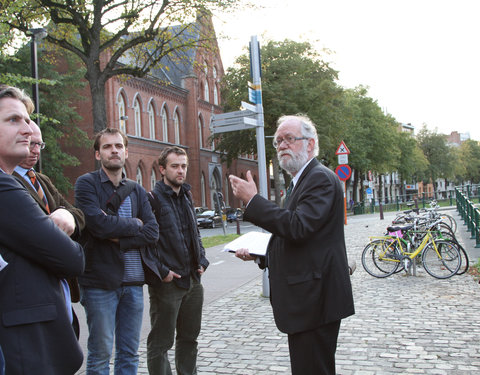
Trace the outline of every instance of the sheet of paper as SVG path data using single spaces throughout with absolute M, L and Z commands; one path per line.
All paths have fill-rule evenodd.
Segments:
M 248 249 L 251 255 L 265 256 L 266 254 L 267 246 L 272 234 L 263 232 L 252 231 L 245 234 L 226 244 L 224 247 L 223 251 L 230 252 L 234 252 L 239 249 L 244 248 Z

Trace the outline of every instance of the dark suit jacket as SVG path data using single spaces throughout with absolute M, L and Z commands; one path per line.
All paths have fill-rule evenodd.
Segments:
M 267 251 L 270 285 L 270 296 L 274 315 L 277 326 L 281 331 L 290 334 L 311 330 L 354 314 L 354 306 L 344 239 L 344 204 L 342 187 L 336 175 L 314 158 L 304 170 L 287 202 L 286 207 L 282 208 L 258 195 L 254 196 L 245 210 L 244 219 L 257 225 L 272 233 Z
M 19 182 L 13 177 L 0 172 L 0 206 L 2 207 L 0 215 L 0 255 L 7 264 L 0 272 L 0 345 L 4 353 L 6 364 L 6 374 L 13 375 L 41 374 L 58 375 L 74 374 L 81 366 L 83 355 L 71 326 L 65 304 L 63 291 L 59 279 L 77 276 L 83 272 L 85 263 L 82 247 L 73 241 L 50 220 Z
M 50 180 L 48 176 L 38 172 L 36 172 L 38 182 L 42 186 L 51 212 L 52 212 L 61 207 L 67 209 L 73 216 L 76 222 L 76 229 L 74 234 L 72 234 L 72 238 L 74 239 L 78 238 L 79 232 L 85 228 L 85 220 L 83 212 L 78 208 L 74 207 L 71 203 L 67 201 Z M 38 195 L 36 191 L 24 178 L 14 171 L 12 175 L 18 178 L 24 187 L 25 186 L 35 200 L 47 214 L 47 211 L 44 202 Z

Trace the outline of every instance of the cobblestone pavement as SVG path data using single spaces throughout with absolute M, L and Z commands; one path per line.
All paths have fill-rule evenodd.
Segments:
M 418 268 L 417 276 L 408 276 L 403 272 L 384 279 L 374 278 L 365 272 L 361 264 L 361 254 L 369 236 L 382 234 L 393 216 L 387 213 L 384 220 L 379 220 L 379 214 L 351 216 L 345 229 L 349 260 L 356 260 L 357 268 L 352 277 L 356 314 L 342 321 L 337 352 L 337 373 L 346 375 L 393 374 L 480 374 L 480 286 L 468 273 L 445 280 L 436 280 Z M 204 307 L 203 325 L 199 343 L 198 374 L 270 374 L 290 374 L 287 337 L 276 329 L 268 299 L 261 296 L 262 282 L 260 277 Z M 459 226 L 457 232 L 459 239 L 470 254 L 470 258 L 475 262 L 479 253 L 461 225 L 460 219 L 456 215 Z M 145 342 L 141 342 L 139 374 L 147 374 Z

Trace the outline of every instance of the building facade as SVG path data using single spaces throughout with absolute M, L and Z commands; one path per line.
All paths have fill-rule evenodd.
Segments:
M 152 190 L 155 182 L 161 178 L 158 166 L 158 156 L 163 148 L 173 145 L 186 149 L 189 161 L 187 181 L 192 187 L 192 192 L 196 206 L 214 208 L 214 192 L 222 192 L 226 206 L 240 207 L 241 203 L 234 198 L 228 183 L 228 174 L 245 175 L 247 170 L 251 170 L 257 180 L 258 172 L 257 163 L 253 156 L 240 156 L 228 167 L 221 159 L 221 155 L 215 151 L 211 138 L 210 126 L 213 114 L 223 113 L 220 85 L 224 72 L 218 46 L 214 48 L 202 48 L 192 49 L 181 62 L 166 61 L 163 68 L 152 71 L 150 75 L 144 78 L 128 78 L 114 77 L 107 82 L 105 93 L 107 113 L 107 127 L 119 128 L 128 135 L 128 157 L 125 168 L 127 177 L 137 181 L 148 191 Z M 70 152 L 79 158 L 81 165 L 73 168 L 67 168 L 65 172 L 72 182 L 80 175 L 96 168 L 93 148 L 89 150 L 71 148 Z M 83 119 L 79 126 L 87 133 L 90 139 L 94 137 L 91 105 L 88 100 L 79 105 L 78 110 Z M 211 18 L 201 20 L 197 19 L 199 34 L 204 27 L 213 30 Z M 90 95 L 87 88 L 85 95 Z

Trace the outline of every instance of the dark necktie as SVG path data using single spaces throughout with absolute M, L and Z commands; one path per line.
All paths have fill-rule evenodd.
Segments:
M 291 181 L 288 188 L 287 189 L 285 198 L 285 202 L 287 202 L 289 197 L 290 196 L 292 191 L 294 187 L 293 181 Z
M 43 191 L 41 188 L 36 176 L 34 169 L 30 169 L 27 173 L 38 195 L 42 201 L 43 201 L 48 213 L 50 213 L 50 211 L 48 203 Z

